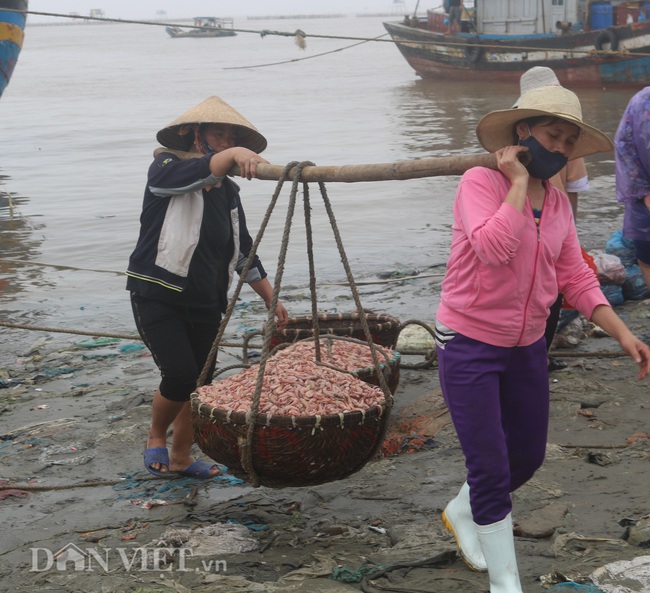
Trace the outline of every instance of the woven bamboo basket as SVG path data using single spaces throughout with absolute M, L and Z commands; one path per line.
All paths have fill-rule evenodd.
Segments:
M 400 373 L 400 364 L 401 356 L 399 352 L 393 350 L 393 357 L 386 361 L 380 363 L 380 369 L 383 374 L 391 394 L 395 394 L 399 383 Z M 373 366 L 353 371 L 353 374 L 365 382 L 375 386 L 380 386 L 380 381 L 377 375 L 377 369 Z
M 363 341 L 367 340 L 360 319 L 360 313 L 353 313 L 323 314 L 318 316 L 319 333 L 349 337 Z M 399 320 L 394 317 L 384 314 L 364 313 L 373 342 L 378 345 L 393 348 L 396 344 L 400 326 Z M 274 330 L 270 344 L 271 350 L 282 343 L 293 342 L 313 336 L 313 317 L 309 316 L 289 318 L 284 330 Z
M 260 414 L 257 418 L 251 443 L 253 467 L 260 485 L 274 488 L 311 486 L 345 478 L 358 471 L 375 455 L 383 441 L 389 415 L 387 406 L 383 404 L 365 410 L 325 416 L 285 416 Z M 230 473 L 245 480 L 251 479 L 242 462 L 242 448 L 247 441 L 248 425 L 248 415 L 244 412 L 234 412 L 213 407 L 200 401 L 196 393 L 192 395 L 192 406 L 195 440 L 203 452 L 213 460 L 228 467 Z
M 253 469 L 259 485 L 278 488 L 309 486 L 342 479 L 360 470 L 378 451 L 384 439 L 391 407 L 384 398 L 383 404 L 363 410 L 331 415 L 313 416 L 298 416 L 258 414 L 251 440 L 251 453 Z M 234 476 L 250 481 L 250 476 L 244 465 L 243 455 L 249 436 L 250 413 L 228 410 L 205 403 L 195 391 L 191 399 L 195 441 L 202 451 L 213 460 L 226 466 Z M 400 353 L 394 352 L 393 357 L 380 365 L 391 394 L 395 392 L 399 378 Z M 353 371 L 359 379 L 373 385 L 380 385 L 375 366 Z

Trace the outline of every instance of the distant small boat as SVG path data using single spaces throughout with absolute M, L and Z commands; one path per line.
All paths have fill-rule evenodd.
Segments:
M 166 32 L 173 38 L 201 38 L 224 37 L 235 36 L 236 32 L 233 29 L 233 19 L 227 18 L 205 17 L 195 17 L 192 29 L 184 29 L 178 26 L 170 27 L 166 27 Z
M 27 11 L 28 7 L 28 0 L 0 0 L 0 97 L 8 84 L 15 67 L 17 60 L 23 44 L 26 15 L 18 12 L 9 12 L 12 10 Z
M 465 0 L 460 30 L 450 31 L 448 14 L 442 8 L 427 11 L 427 18 L 407 17 L 400 23 L 385 22 L 384 26 L 406 60 L 419 76 L 426 79 L 518 83 L 521 73 L 534 66 L 551 66 L 562 84 L 573 86 L 644 86 L 650 84 L 650 1 L 593 0 L 578 2 L 574 0 Z

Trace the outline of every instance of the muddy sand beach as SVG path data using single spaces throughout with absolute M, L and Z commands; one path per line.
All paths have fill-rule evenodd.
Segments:
M 463 456 L 441 396 L 435 364 L 412 369 L 425 359 L 420 355 L 404 356 L 401 374 L 383 453 L 348 478 L 315 486 L 287 488 L 254 487 L 227 473 L 208 482 L 189 478 L 155 479 L 143 470 L 142 457 L 148 426 L 150 401 L 159 377 L 153 361 L 137 340 L 3 329 L 5 339 L 0 347 L 1 485 L 0 591 L 140 593 L 325 591 L 329 592 L 483 592 L 488 590 L 487 575 L 472 572 L 457 556 L 454 542 L 442 527 L 441 511 L 464 480 Z M 514 494 L 516 546 L 524 591 L 577 591 L 615 593 L 650 592 L 649 383 L 637 381 L 635 364 L 620 355 L 616 342 L 584 325 L 585 334 L 573 348 L 556 351 L 568 367 L 551 373 L 551 420 L 546 462 L 534 479 Z M 650 341 L 650 301 L 627 301 L 616 310 L 639 337 Z M 429 279 L 392 285 L 390 311 L 402 319 L 411 317 L 409 300 L 399 295 L 430 291 Z M 235 347 L 218 354 L 224 364 L 241 356 Z

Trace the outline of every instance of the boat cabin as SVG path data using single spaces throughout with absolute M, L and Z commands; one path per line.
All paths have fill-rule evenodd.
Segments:
M 194 21 L 193 25 L 196 27 L 209 28 L 216 28 L 220 29 L 226 27 L 233 28 L 233 20 L 228 18 L 204 17 L 194 17 Z
M 476 0 L 475 15 L 477 23 L 481 23 L 480 30 L 482 34 L 491 35 L 521 35 L 542 34 L 556 31 L 555 23 L 564 21 L 575 22 L 575 18 L 578 0 L 541 0 L 518 0 L 514 2 L 507 0 L 493 0 L 489 2 Z
M 464 4 L 462 33 L 503 36 L 558 34 L 582 31 L 605 29 L 611 26 L 625 25 L 650 19 L 650 0 L 627 1 L 622 0 L 466 0 Z M 428 11 L 428 29 L 443 32 L 446 27 L 446 12 Z

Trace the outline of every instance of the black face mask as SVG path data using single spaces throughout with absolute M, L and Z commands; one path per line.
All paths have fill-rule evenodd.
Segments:
M 564 168 L 568 162 L 568 158 L 561 153 L 557 152 L 551 152 L 541 145 L 531 134 L 527 138 L 518 140 L 520 145 L 528 148 L 528 154 L 530 157 L 530 162 L 525 166 L 530 176 L 542 180 L 548 180 Z

